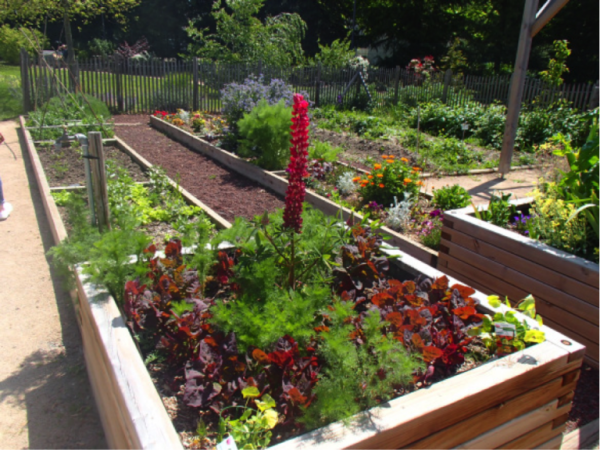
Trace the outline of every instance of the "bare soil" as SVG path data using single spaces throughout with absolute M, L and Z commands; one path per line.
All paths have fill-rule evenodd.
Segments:
M 80 152 L 73 147 L 66 147 L 59 150 L 55 150 L 54 146 L 45 146 L 37 145 L 36 147 L 50 187 L 85 186 L 85 178 L 84 161 Z M 111 146 L 104 146 L 104 150 L 105 158 L 114 160 L 117 166 L 127 169 L 131 177 L 136 181 L 147 181 L 147 178 L 139 165 L 128 156 L 115 147 Z
M 182 187 L 187 190 L 227 220 L 233 222 L 236 217 L 251 219 L 267 211 L 271 212 L 284 207 L 283 198 L 275 193 L 210 159 L 193 151 L 149 126 L 149 116 L 114 116 L 115 123 L 144 123 L 139 126 L 117 127 L 117 135 L 139 153 L 153 164 L 163 167 L 171 178 L 179 181 Z
M 396 142 L 391 140 L 378 140 L 376 141 L 365 139 L 349 133 L 339 133 L 314 127 L 311 130 L 311 137 L 321 141 L 327 142 L 336 147 L 340 147 L 345 151 L 337 156 L 341 161 L 349 163 L 356 167 L 367 170 L 372 168 L 364 164 L 366 158 L 371 158 L 377 161 L 381 160 L 381 155 L 393 155 L 398 158 L 406 157 L 412 164 L 416 164 L 416 158 L 414 154 Z

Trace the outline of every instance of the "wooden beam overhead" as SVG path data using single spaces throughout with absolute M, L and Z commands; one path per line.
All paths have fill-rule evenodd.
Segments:
M 567 4 L 569 0 L 548 0 L 537 13 L 535 21 L 532 26 L 531 33 L 531 37 L 534 37 L 555 15 Z

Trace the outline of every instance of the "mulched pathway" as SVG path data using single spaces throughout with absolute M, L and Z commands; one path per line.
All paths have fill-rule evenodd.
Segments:
M 163 167 L 171 178 L 179 181 L 182 187 L 187 190 L 227 220 L 233 222 L 236 217 L 251 219 L 267 211 L 271 212 L 284 207 L 283 198 L 275 193 L 208 158 L 193 151 L 156 130 L 149 125 L 149 116 L 143 115 L 114 116 L 115 123 L 142 123 L 138 126 L 116 127 L 116 133 L 120 138 L 153 164 Z

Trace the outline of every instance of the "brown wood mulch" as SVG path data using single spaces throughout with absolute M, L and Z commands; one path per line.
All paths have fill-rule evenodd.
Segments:
M 182 187 L 187 190 L 227 220 L 233 222 L 236 217 L 251 219 L 267 211 L 271 212 L 284 207 L 283 198 L 275 193 L 210 159 L 194 152 L 184 145 L 173 140 L 149 125 L 149 116 L 143 115 L 122 116 L 114 116 L 115 123 L 142 123 L 138 126 L 117 127 L 116 132 L 119 137 L 145 158 L 153 164 L 163 167 L 171 178 L 179 181 Z

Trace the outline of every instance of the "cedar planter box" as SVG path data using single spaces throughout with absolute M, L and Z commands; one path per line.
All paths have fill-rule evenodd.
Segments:
M 248 162 L 229 152 L 219 148 L 212 144 L 182 129 L 154 116 L 150 116 L 151 125 L 171 138 L 187 146 L 192 150 L 219 162 L 231 169 L 252 180 L 257 182 L 279 194 L 284 196 L 288 185 L 288 180 L 272 172 L 266 171 L 254 164 Z M 404 252 L 433 267 L 437 266 L 437 252 L 415 241 L 409 239 L 388 227 L 382 227 L 381 232 L 389 236 L 388 243 L 398 248 Z M 353 214 L 358 220 L 363 219 L 361 215 L 340 206 L 324 197 L 307 190 L 305 201 L 326 214 L 332 216 L 336 216 L 341 212 L 345 220 Z
M 559 448 L 585 350 L 583 346 L 544 326 L 546 342 L 478 367 L 359 414 L 351 427 L 339 422 L 273 446 L 278 449 L 321 448 L 446 448 L 458 446 L 473 448 L 507 447 L 512 448 Z M 77 272 L 79 316 L 87 367 L 108 441 L 112 448 L 182 449 L 182 445 L 146 370 L 142 359 L 113 299 L 103 290 L 86 282 L 86 278 Z M 50 224 L 58 242 L 65 237 L 64 227 L 53 200 L 32 142 L 25 131 L 25 138 Z M 398 263 L 407 271 L 435 277 L 442 273 L 397 250 L 390 250 L 389 254 L 400 253 L 402 258 Z M 477 293 L 483 313 L 492 311 L 483 294 Z
M 485 293 L 495 293 L 509 298 L 513 303 L 531 294 L 537 299 L 537 309 L 546 324 L 587 347 L 586 361 L 597 368 L 599 351 L 599 266 L 595 263 L 554 248 L 511 231 L 476 219 L 472 214 L 472 207 L 445 213 L 438 267 L 441 270 Z M 520 204 L 530 203 L 532 199 L 525 199 L 515 203 Z

